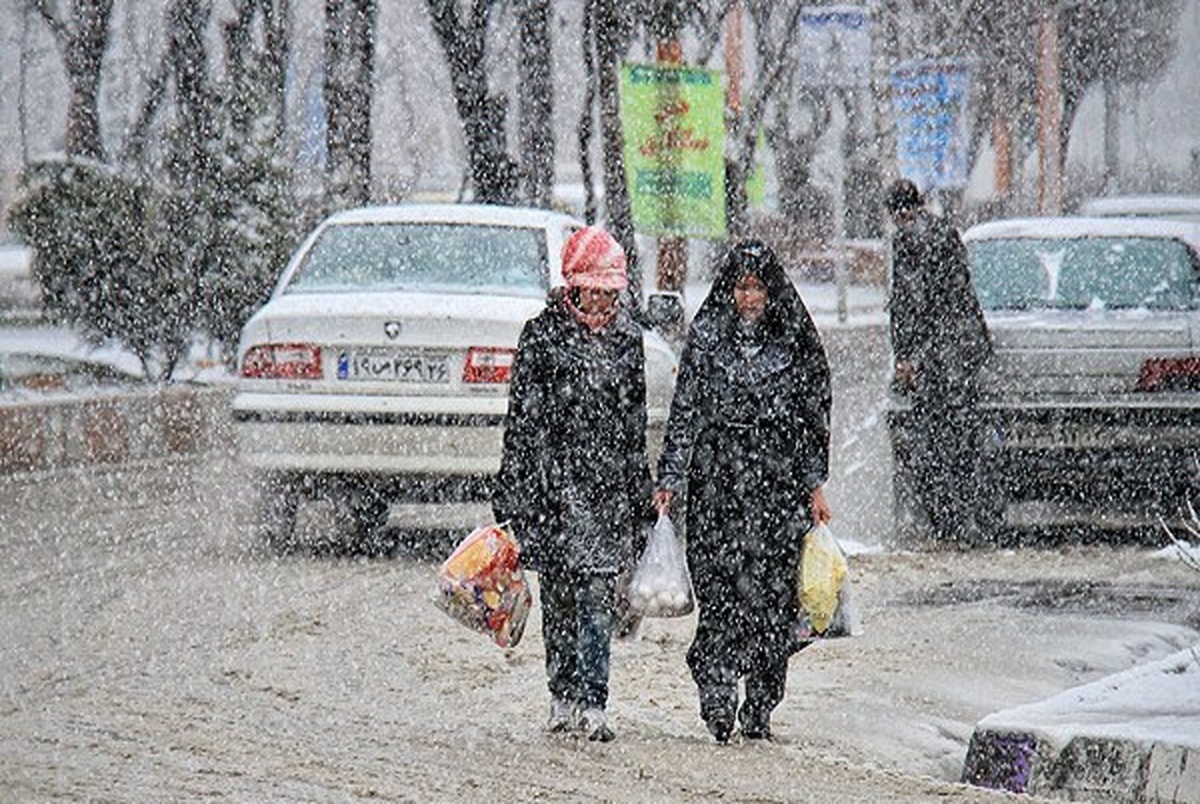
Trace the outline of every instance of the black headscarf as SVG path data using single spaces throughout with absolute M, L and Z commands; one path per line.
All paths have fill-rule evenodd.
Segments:
M 724 331 L 737 326 L 740 319 L 734 300 L 734 287 L 741 277 L 752 274 L 760 279 L 766 287 L 768 297 L 761 323 L 768 337 L 792 341 L 806 337 L 807 333 L 815 330 L 808 311 L 774 251 L 762 241 L 751 239 L 733 244 L 726 252 L 718 268 L 716 277 L 706 298 L 696 315 L 697 320 L 716 320 L 712 330 Z

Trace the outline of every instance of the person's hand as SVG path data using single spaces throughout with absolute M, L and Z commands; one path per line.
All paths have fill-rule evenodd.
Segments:
M 814 524 L 818 525 L 823 524 L 827 524 L 832 518 L 832 512 L 830 506 L 826 500 L 822 486 L 817 486 L 812 493 L 810 503 L 810 513 Z
M 894 367 L 894 377 L 897 388 L 906 390 L 910 390 L 915 387 L 917 380 L 917 367 L 913 362 L 906 360 L 897 360 Z
M 665 489 L 657 489 L 653 495 L 653 504 L 659 515 L 665 515 L 669 513 L 670 507 L 673 497 L 673 492 Z

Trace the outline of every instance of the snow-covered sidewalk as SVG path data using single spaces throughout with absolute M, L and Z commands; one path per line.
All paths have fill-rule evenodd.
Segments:
M 1147 802 L 1200 802 L 1200 644 L 1165 657 L 1063 692 L 1041 701 L 997 712 L 980 720 L 971 742 L 964 770 L 964 782 L 1016 792 L 1076 799 L 1123 800 Z

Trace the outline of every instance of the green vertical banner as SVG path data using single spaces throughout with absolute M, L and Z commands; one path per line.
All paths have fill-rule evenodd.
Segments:
M 693 68 L 643 65 L 624 65 L 621 74 L 621 113 L 623 129 L 625 166 L 635 229 L 644 234 L 722 239 L 725 234 L 724 149 L 724 95 L 720 72 Z

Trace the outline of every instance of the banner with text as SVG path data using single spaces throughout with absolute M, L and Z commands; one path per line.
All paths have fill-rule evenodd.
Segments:
M 900 174 L 918 184 L 922 190 L 963 188 L 968 180 L 968 111 L 970 72 L 967 63 L 948 60 L 911 62 L 894 68 L 891 74 L 891 87 L 896 120 L 896 147 Z
M 624 65 L 621 74 L 621 115 L 623 128 L 625 168 L 635 228 L 642 234 L 718 238 L 725 237 L 724 145 L 724 95 L 720 72 L 693 68 L 644 65 Z

